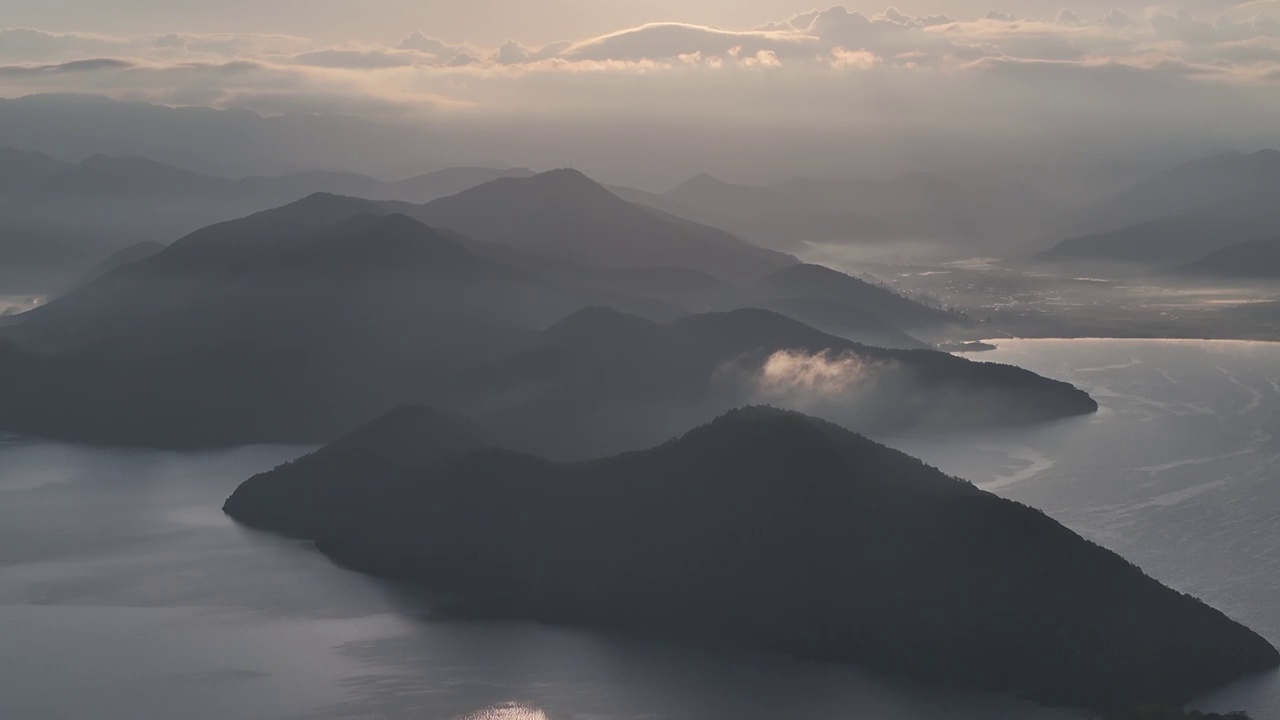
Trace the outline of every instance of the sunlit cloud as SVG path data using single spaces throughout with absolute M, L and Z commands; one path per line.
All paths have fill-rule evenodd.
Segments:
M 690 121 L 740 109 L 754 122 L 784 122 L 788 116 L 815 124 L 872 122 L 859 113 L 920 112 L 936 114 L 944 101 L 951 117 L 966 117 L 1015 97 L 1021 106 L 1007 109 L 1024 119 L 1062 111 L 1077 115 L 1116 99 L 1117 85 L 1150 101 L 1153 115 L 1203 107 L 1207 99 L 1233 99 L 1254 109 L 1274 107 L 1274 82 L 1280 75 L 1280 24 L 1265 13 L 1272 2 L 1243 3 L 1226 16 L 1207 18 L 1171 11 L 1087 13 L 1066 9 L 1035 19 L 995 12 L 971 16 L 915 15 L 894 8 L 870 15 L 840 7 L 804 12 L 753 28 L 728 29 L 678 23 L 652 23 L 586 38 L 533 47 L 513 40 L 491 48 L 437 38 L 425 30 L 408 30 L 400 41 L 387 46 L 355 42 L 338 45 L 287 35 L 170 33 L 130 37 L 48 32 L 31 28 L 0 29 L 0 94 L 11 96 L 42 92 L 90 92 L 165 103 L 247 108 L 261 112 L 350 113 L 384 117 L 427 117 L 443 113 L 573 113 L 580 117 L 679 115 Z M 1019 120 L 1003 116 L 972 120 L 996 127 Z M 1205 88 L 1211 84 L 1239 89 L 1233 97 Z M 956 96 L 957 77 L 972 100 Z M 625 86 L 612 84 L 616 75 L 631 78 Z

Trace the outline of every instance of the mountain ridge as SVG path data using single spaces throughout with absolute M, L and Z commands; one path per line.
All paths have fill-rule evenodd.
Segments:
M 464 429 L 462 445 L 406 435 L 407 444 L 326 468 L 320 453 L 245 481 L 223 508 L 233 518 L 266 530 L 298 529 L 335 562 L 372 574 L 423 584 L 456 597 L 455 610 L 468 615 L 562 623 L 697 642 L 759 648 L 839 662 L 933 683 L 1020 693 L 1045 702 L 1106 709 L 1150 702 L 1179 704 L 1198 692 L 1280 664 L 1280 654 L 1259 636 L 1204 604 L 1162 586 L 1115 554 L 1089 542 L 1034 509 L 991 495 L 908 456 L 821 420 L 772 408 L 750 407 L 729 412 L 656 447 L 568 465 L 496 448 Z M 299 522 L 292 504 L 303 487 L 319 496 L 319 504 Z M 433 459 L 402 460 L 419 441 L 440 449 Z

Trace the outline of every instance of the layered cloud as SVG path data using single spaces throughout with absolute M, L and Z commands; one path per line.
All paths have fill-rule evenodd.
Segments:
M 1187 128 L 1220 128 L 1215 116 L 1230 115 L 1235 125 L 1262 124 L 1280 91 L 1280 23 L 1266 13 L 1280 11 L 1280 4 L 1267 0 L 1237 6 L 1226 14 L 1204 16 L 1177 9 L 1048 12 L 1043 17 L 1017 17 L 994 11 L 961 18 L 891 9 L 872 16 L 838 6 L 798 13 L 757 27 L 727 28 L 659 22 L 543 46 L 529 46 L 516 39 L 496 47 L 482 47 L 417 29 L 392 46 L 355 42 L 338 46 L 287 35 L 175 33 L 132 37 L 47 32 L 26 28 L 0 30 L 0 96 L 46 92 L 91 92 L 168 104 L 247 108 L 264 113 L 347 113 L 380 118 L 445 119 L 463 114 L 471 121 L 499 122 L 510 117 L 582 121 L 660 121 L 691 126 L 830 128 L 932 132 L 934 139 L 979 133 L 992 143 L 1031 137 L 1037 125 L 1047 134 L 1107 121 L 1161 127 L 1170 135 Z

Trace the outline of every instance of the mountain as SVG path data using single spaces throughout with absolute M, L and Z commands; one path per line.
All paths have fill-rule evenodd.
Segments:
M 121 267 L 147 259 L 165 248 L 164 244 L 152 241 L 143 241 L 126 247 L 114 253 L 105 260 L 96 265 L 83 275 L 72 285 L 71 289 L 85 285 Z
M 421 127 L 374 122 L 335 114 L 289 113 L 267 117 L 244 109 L 219 110 L 203 107 L 174 107 L 81 94 L 43 94 L 0 100 L 0 146 L 15 146 L 73 160 L 99 153 L 115 156 L 142 156 L 207 175 L 228 176 L 239 173 L 271 175 L 321 168 L 341 168 L 370 173 L 398 173 L 407 168 L 437 166 L 440 143 L 424 143 Z
M 78 163 L 64 163 L 39 153 L 4 150 L 0 152 L 0 221 L 10 232 L 0 240 L 0 263 L 11 266 L 20 265 L 64 276 L 64 281 L 49 284 L 44 290 L 63 285 L 112 253 L 139 242 L 168 242 L 207 225 L 275 207 L 318 192 L 418 203 L 430 201 L 497 177 L 528 175 L 528 170 L 493 170 L 481 168 L 450 168 L 396 182 L 386 182 L 355 173 L 314 171 L 236 179 L 202 174 L 139 157 L 96 154 Z
M 818 303 L 856 315 L 868 316 L 886 325 L 910 332 L 937 334 L 968 323 L 964 317 L 951 312 L 929 307 L 886 289 L 821 265 L 797 264 L 779 270 L 761 278 L 751 286 L 755 292 L 776 302 L 789 302 L 800 301 Z
M 1173 268 L 1238 243 L 1268 239 L 1280 235 L 1280 211 L 1272 200 L 1280 188 L 1280 151 L 1266 150 L 1250 154 L 1226 153 L 1180 165 L 1139 183 L 1128 191 L 1077 214 L 1069 223 L 1079 234 L 1061 242 L 1036 257 L 1041 261 L 1099 261 L 1132 264 L 1149 268 Z
M 382 491 L 384 482 L 393 481 L 402 473 L 425 470 L 436 457 L 452 453 L 465 453 L 492 445 L 493 441 L 483 429 L 462 415 L 420 406 L 401 406 L 315 452 L 242 483 L 225 505 L 241 524 L 296 537 L 313 539 L 325 531 L 326 525 L 343 512 L 346 505 Z
M 386 184 L 386 189 L 373 196 L 379 199 L 399 200 L 415 203 L 424 203 L 453 195 L 486 183 L 505 178 L 526 178 L 534 175 L 533 171 L 525 168 L 498 169 L 474 167 L 452 167 Z
M 576 313 L 545 330 L 530 348 L 468 373 L 458 386 L 454 406 L 467 408 L 507 446 L 558 458 L 592 457 L 655 443 L 744 402 L 766 401 L 811 412 L 865 430 L 890 431 L 923 426 L 938 429 L 1031 422 L 1094 412 L 1098 407 L 1086 392 L 1011 366 L 974 362 L 931 350 L 892 350 L 870 347 L 822 332 L 783 315 L 758 308 L 693 315 L 662 324 L 606 308 L 589 308 Z
M 514 247 L 532 253 L 571 261 L 589 267 L 618 268 L 675 267 L 691 269 L 729 280 L 758 276 L 796 262 L 792 257 L 755 246 L 720 230 L 629 203 L 576 170 L 560 169 L 525 178 L 503 178 L 424 205 L 412 214 L 431 226 L 450 229 L 483 242 Z
M 204 175 L 136 156 L 111 157 L 101 154 L 95 154 L 51 177 L 44 185 L 31 188 L 33 194 L 108 195 L 144 194 L 161 198 L 171 196 L 232 195 L 235 191 L 235 182 L 229 179 Z
M 29 188 L 41 185 L 59 173 L 69 168 L 70 164 L 59 161 L 42 153 L 26 151 L 10 147 L 0 147 L 0 194 L 22 192 Z
M 1271 208 L 1267 201 L 1280 189 L 1280 151 L 1267 149 L 1252 153 L 1228 152 L 1187 162 L 1140 181 L 1128 190 L 1077 213 L 1073 220 L 1081 235 L 1095 234 L 1172 216 L 1208 214 L 1225 218 L 1235 214 Z
M 1036 260 L 1044 262 L 1107 262 L 1154 267 L 1167 267 L 1187 262 L 1233 243 L 1241 236 L 1247 236 L 1251 231 L 1246 223 L 1212 216 L 1189 214 L 1180 214 L 1124 227 L 1113 231 L 1067 239 L 1036 256 Z
M 403 215 L 379 215 L 380 206 L 361 199 L 317 195 L 281 208 L 201 230 L 140 261 L 124 265 L 23 316 L 0 332 L 13 343 L 2 352 L 0 427 L 16 432 L 98 442 L 160 446 L 210 446 L 250 442 L 323 442 L 393 406 L 406 402 L 436 402 L 453 391 L 456 378 L 474 365 L 495 361 L 528 345 L 538 329 L 581 307 L 604 304 L 670 316 L 667 306 L 575 285 L 491 260 L 464 239 L 429 228 Z
M 1209 254 L 1202 258 L 1175 270 L 1179 274 L 1231 278 L 1280 278 L 1280 237 L 1269 238 L 1238 243 Z
M 786 296 L 770 300 L 764 307 L 800 321 L 824 332 L 854 341 L 860 344 L 883 348 L 904 349 L 925 349 L 931 346 L 878 317 L 872 312 L 866 312 L 851 306 L 822 299 Z
M 841 288 L 838 281 L 832 281 L 830 289 L 822 282 L 808 282 L 806 276 L 814 266 L 793 265 L 762 278 L 735 284 L 698 271 L 677 267 L 576 269 L 571 275 L 581 282 L 635 297 L 645 297 L 675 303 L 695 313 L 724 311 L 754 307 L 766 308 L 799 320 L 824 331 L 862 344 L 890 348 L 911 349 L 931 347 L 904 330 L 898 323 L 903 322 L 925 335 L 947 336 L 950 330 L 965 324 L 964 317 L 935 310 L 849 276 L 824 268 L 817 269 L 843 279 L 851 288 Z
M 223 510 L 250 525 L 314 538 L 320 550 L 345 566 L 446 591 L 460 614 L 582 625 L 621 632 L 784 652 L 935 683 L 1022 694 L 1050 703 L 1102 708 L 1159 702 L 1178 706 L 1197 693 L 1280 664 L 1280 655 L 1261 637 L 1196 599 L 1164 587 L 1121 557 L 1078 536 L 1037 510 L 989 494 L 892 449 L 821 420 L 769 408 L 738 409 L 658 447 L 583 463 L 561 464 L 492 447 L 465 426 L 451 426 L 427 410 L 402 413 L 333 446 L 247 482 L 229 498 Z
M 833 211 L 819 207 L 816 203 L 787 197 L 771 188 L 728 183 L 703 172 L 663 194 L 666 201 L 692 210 L 691 219 L 727 229 L 768 247 L 792 248 L 807 242 L 883 241 L 898 237 L 898 232 L 887 222 L 879 218 L 843 211 Z
M 1057 206 L 1048 197 L 1025 185 L 973 177 L 961 182 L 922 172 L 884 179 L 821 180 L 801 177 L 760 187 L 729 183 L 704 173 L 690 179 L 666 192 L 662 199 L 676 208 L 670 211 L 728 230 L 769 247 L 791 247 L 808 242 L 844 244 L 902 242 L 933 244 L 951 253 L 998 247 L 1036 227 L 1043 219 L 1057 213 Z M 657 205 L 641 197 L 636 201 Z

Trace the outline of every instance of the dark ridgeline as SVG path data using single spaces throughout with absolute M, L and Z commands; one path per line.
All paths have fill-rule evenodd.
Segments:
M 1280 189 L 1280 150 L 1263 150 L 1252 154 L 1226 153 L 1184 164 L 1138 183 L 1128 191 L 1075 214 L 1070 220 L 1074 235 L 1037 256 L 1042 261 L 1104 261 L 1162 269 L 1183 265 L 1238 243 L 1265 240 L 1280 236 L 1280 211 L 1273 200 Z
M 899 403 L 882 427 L 921 416 L 920 405 L 965 385 L 972 403 L 947 410 L 955 422 L 1041 419 L 1092 411 L 1096 407 L 1082 392 L 1022 371 L 973 365 L 936 353 L 884 355 L 845 338 L 919 347 L 895 322 L 938 329 L 957 319 L 840 273 L 794 263 L 789 257 L 624 202 L 576 172 L 558 171 L 522 180 L 496 181 L 456 197 L 492 199 L 472 209 L 489 241 L 429 227 L 396 211 L 435 208 L 317 193 L 285 206 L 201 229 L 158 250 L 151 245 L 117 258 L 64 296 L 6 323 L 0 337 L 14 342 L 0 350 L 0 427 L 12 431 L 94 442 L 187 447 L 256 442 L 324 442 L 400 403 L 493 408 L 494 424 L 511 444 L 561 455 L 574 446 L 587 453 L 657 442 L 752 398 L 751 389 L 722 382 L 719 366 L 740 359 L 761 363 L 769 350 L 846 350 L 901 365 L 913 402 Z M 685 296 L 732 307 L 754 302 L 841 327 L 847 337 L 831 336 L 773 313 L 756 311 L 686 319 L 652 345 L 591 334 L 617 318 L 609 314 L 568 346 L 539 331 L 585 307 L 602 306 L 664 322 L 687 312 L 663 297 L 672 286 Z M 629 263 L 654 262 L 659 266 L 597 268 L 554 257 L 592 238 Z M 518 368 L 529 356 L 542 363 L 525 374 L 552 373 L 546 388 L 486 380 L 484 368 Z M 738 286 L 697 269 L 720 261 L 742 271 L 756 266 L 769 274 Z M 546 245 L 548 228 L 557 225 L 577 239 L 564 247 Z M 519 218 L 544 219 L 521 241 Z
M 790 318 L 759 308 L 693 315 L 662 324 L 606 308 L 589 308 L 571 315 L 542 333 L 533 348 L 471 372 L 459 386 L 459 407 L 467 408 L 496 432 L 506 446 L 557 458 L 581 458 L 655 444 L 760 395 L 759 370 L 774 352 L 784 351 L 808 355 L 824 353 L 832 360 L 851 359 L 864 374 L 847 396 L 821 389 L 812 390 L 825 415 L 864 430 L 883 432 L 913 427 L 956 428 L 1040 421 L 1096 412 L 1098 406 L 1084 391 L 1013 366 L 974 362 L 931 350 L 893 350 L 870 347 L 821 332 Z M 805 406 L 815 399 L 803 394 L 776 400 Z
M 1156 705 L 1147 705 L 1108 713 L 1101 720 L 1251 720 L 1250 714 L 1241 711 L 1235 711 L 1223 713 L 1206 712 Z
M 566 260 L 588 267 L 621 268 L 645 268 L 673 266 L 700 271 L 729 281 L 753 278 L 796 262 L 795 258 L 748 243 L 724 231 L 628 202 L 576 170 L 560 169 L 525 178 L 506 178 L 487 183 L 407 212 L 432 226 L 454 230 L 477 241 L 518 248 L 529 253 Z
M 289 206 L 202 230 L 141 261 L 125 265 L 23 317 L 3 332 L 26 347 L 7 346 L 0 354 L 3 427 L 27 433 L 98 442 L 168 446 L 200 446 L 271 441 L 323 442 L 399 403 L 440 400 L 458 375 L 477 363 L 498 359 L 528 344 L 534 330 L 580 307 L 604 303 L 669 317 L 673 312 L 657 301 L 623 297 L 602 290 L 563 283 L 488 260 L 456 240 L 402 215 L 372 215 L 368 201 L 332 196 L 314 196 Z
M 223 507 L 232 517 L 250 526 L 310 538 L 335 561 L 366 572 L 424 584 L 455 597 L 457 613 L 585 625 L 617 631 L 771 650 L 841 662 L 929 682 L 1020 693 L 1045 702 L 1099 708 L 1158 702 L 1177 705 L 1199 692 L 1280 663 L 1280 656 L 1264 639 L 1193 598 L 1165 588 L 1117 555 L 1086 541 L 1034 509 L 991 495 L 902 454 L 824 421 L 768 407 L 739 409 L 653 449 L 582 463 L 562 464 L 491 447 L 489 437 L 465 421 L 424 409 L 401 409 L 325 450 L 246 481 Z
M 352 503 L 362 503 L 361 498 L 395 490 L 389 483 L 399 482 L 398 473 L 426 468 L 440 457 L 471 452 L 496 445 L 490 434 L 464 415 L 420 406 L 402 406 L 316 451 L 242 484 L 226 507 L 243 524 L 298 538 L 315 539 Z
M 1217 251 L 1184 266 L 1175 269 L 1175 272 L 1183 275 L 1243 279 L 1269 279 L 1280 278 L 1280 236 L 1238 243 Z M 1280 232 L 1280 222 L 1276 229 Z
M 715 226 L 770 247 L 793 248 L 807 242 L 858 244 L 942 240 L 967 252 L 1006 245 L 1059 212 L 1056 205 L 1046 195 L 1023 183 L 1001 180 L 990 181 L 979 173 L 966 174 L 962 182 L 926 173 L 916 173 L 893 177 L 844 180 L 797 178 L 764 186 L 728 183 L 703 172 L 660 195 L 627 191 L 628 199 Z
M 316 171 L 236 179 L 193 172 L 140 157 L 112 157 L 97 153 L 77 163 L 63 162 L 43 154 L 0 148 L 0 223 L 7 231 L 0 239 L 0 264 L 39 271 L 59 281 L 40 280 L 31 289 L 46 291 L 66 284 L 104 258 L 142 242 L 166 242 L 204 226 L 284 204 L 319 191 L 388 201 L 427 202 L 497 178 L 531 176 L 527 169 L 449 168 L 390 183 L 354 173 Z
M 780 303 L 802 301 L 826 306 L 841 312 L 862 313 L 881 323 L 910 332 L 918 332 L 928 335 L 942 334 L 949 330 L 967 325 L 968 321 L 964 316 L 948 311 L 930 307 L 902 296 L 894 292 L 824 266 L 811 264 L 795 264 L 758 279 L 752 287 L 758 294 Z
M 1105 262 L 1155 268 L 1168 267 L 1187 262 L 1223 247 L 1239 237 L 1244 228 L 1232 220 L 1198 216 L 1194 214 L 1179 214 L 1144 222 L 1110 231 L 1068 239 L 1037 255 L 1035 259 L 1044 262 Z

